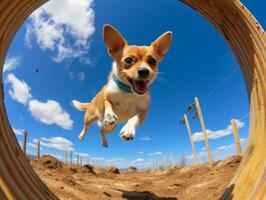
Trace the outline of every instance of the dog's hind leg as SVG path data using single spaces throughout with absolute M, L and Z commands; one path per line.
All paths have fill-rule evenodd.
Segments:
M 106 132 L 104 129 L 101 129 L 100 133 L 101 137 L 102 145 L 107 148 L 108 147 L 108 143 L 105 136 Z
M 115 129 L 116 125 L 115 125 L 111 127 L 108 128 L 110 129 L 105 129 L 103 126 L 100 132 L 101 137 L 102 145 L 107 148 L 108 147 L 108 143 L 106 139 L 105 134 L 110 133 Z
M 84 117 L 84 126 L 79 136 L 79 139 L 82 140 L 83 140 L 86 134 L 88 127 L 99 118 L 98 117 L 96 114 L 96 111 L 94 106 L 90 105 L 87 109 Z

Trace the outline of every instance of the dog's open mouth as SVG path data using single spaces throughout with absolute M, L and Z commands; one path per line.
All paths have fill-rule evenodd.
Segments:
M 134 80 L 130 78 L 128 78 L 128 80 L 132 87 L 135 93 L 136 92 L 138 94 L 144 94 L 148 89 L 148 81 L 146 80 Z

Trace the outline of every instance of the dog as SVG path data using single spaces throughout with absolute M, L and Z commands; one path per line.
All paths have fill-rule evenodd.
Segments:
M 101 129 L 100 132 L 102 143 L 104 147 L 108 147 L 108 143 L 105 136 L 106 133 L 111 133 L 115 128 L 117 123 L 126 122 L 120 131 L 120 135 L 124 140 L 128 141 L 133 139 L 137 128 L 143 123 L 150 104 L 150 94 L 149 87 L 155 78 L 158 71 L 158 65 L 166 53 L 169 49 L 171 45 L 172 32 L 166 32 L 159 37 L 148 46 L 141 46 L 129 45 L 118 30 L 107 24 L 103 26 L 103 38 L 109 53 L 113 60 L 112 69 L 107 83 L 93 99 L 88 103 L 82 103 L 76 100 L 71 101 L 75 107 L 81 111 L 85 111 L 84 122 L 84 126 L 79 136 L 79 140 L 83 140 L 88 128 L 92 123 L 97 122 Z

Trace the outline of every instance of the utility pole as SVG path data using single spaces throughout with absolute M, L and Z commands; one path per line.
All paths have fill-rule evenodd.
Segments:
M 186 114 L 184 114 L 184 118 L 186 125 L 189 137 L 190 140 L 193 153 L 195 162 L 197 165 L 199 162 L 197 156 L 195 147 L 191 131 L 189 122 Z
M 234 136 L 235 144 L 237 152 L 237 155 L 242 156 L 242 150 L 240 140 L 239 134 L 237 126 L 236 120 L 232 119 L 231 122 L 231 124 Z
M 200 104 L 198 99 L 199 98 L 195 97 L 195 105 L 197 110 L 198 116 L 200 120 L 201 125 L 204 137 L 206 147 L 208 158 L 208 162 L 211 163 L 212 163 L 212 157 L 211 152 L 208 141 L 208 137 L 206 131 L 205 125 L 203 117 L 201 110 Z

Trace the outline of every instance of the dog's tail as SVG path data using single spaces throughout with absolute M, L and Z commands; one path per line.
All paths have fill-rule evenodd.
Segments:
M 82 103 L 76 100 L 72 100 L 72 103 L 75 108 L 81 111 L 83 111 L 87 110 L 88 106 L 89 108 L 90 103 Z

